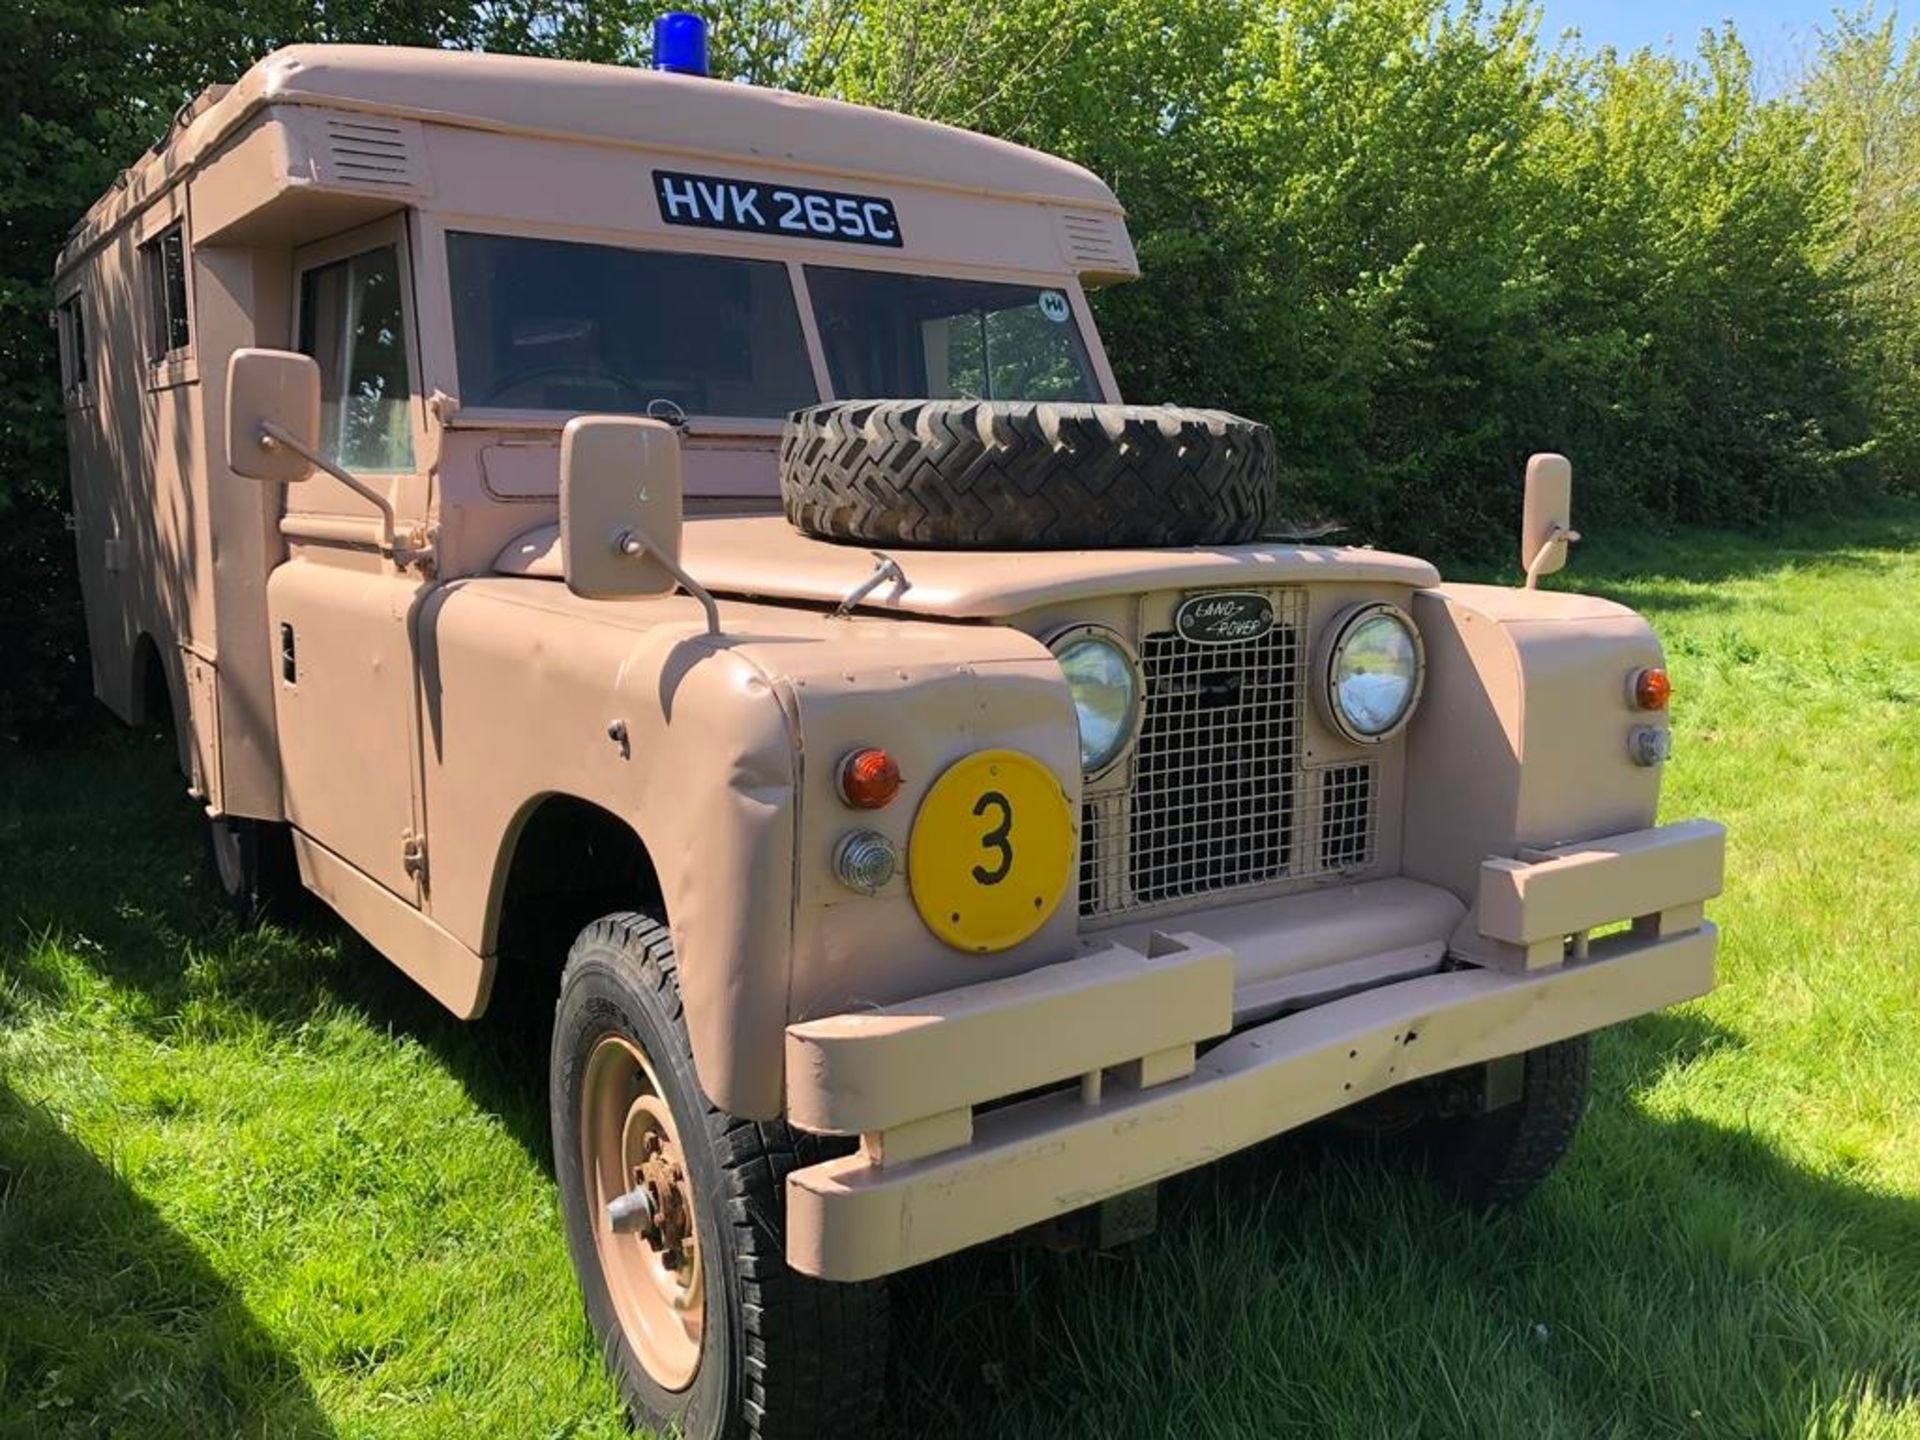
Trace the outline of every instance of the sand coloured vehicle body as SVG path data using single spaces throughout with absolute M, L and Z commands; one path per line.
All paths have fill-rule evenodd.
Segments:
M 706 1437 L 867 1427 L 883 1373 L 887 1274 L 1029 1229 L 1137 1230 L 1155 1181 L 1328 1115 L 1417 1144 L 1470 1201 L 1503 1204 L 1538 1184 L 1569 1144 L 1585 1092 L 1587 1034 L 1711 988 L 1724 836 L 1712 822 L 1655 823 L 1668 739 L 1665 661 L 1646 623 L 1618 604 L 1537 586 L 1573 542 L 1567 463 L 1536 456 L 1526 480 L 1525 589 L 1449 584 L 1423 559 L 1263 533 L 1264 430 L 1218 412 L 1123 406 L 1086 295 L 1138 272 L 1119 204 L 1097 177 L 1060 159 L 911 118 L 679 73 L 386 48 L 293 46 L 198 100 L 74 229 L 54 284 L 95 691 L 123 719 L 171 717 L 224 890 L 250 910 L 308 889 L 457 1015 L 481 1015 L 506 970 L 558 977 L 551 1084 L 556 1176 L 589 1317 L 635 1412 Z M 1170 545 L 1182 525 L 1214 525 L 1232 494 L 1228 538 Z

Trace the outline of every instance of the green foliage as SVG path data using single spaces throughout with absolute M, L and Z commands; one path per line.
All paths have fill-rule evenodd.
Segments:
M 1880 470 L 1891 486 L 1920 494 L 1920 42 L 1910 35 L 1903 45 L 1891 15 L 1881 19 L 1871 11 L 1837 18 L 1805 87 L 1820 157 L 1828 168 L 1830 200 L 1841 220 L 1830 262 L 1850 280 L 1849 299 L 1860 316 L 1848 362 L 1867 383 L 1871 434 Z
M 1692 521 L 1746 525 L 1848 506 L 1878 491 L 1920 489 L 1920 35 L 1871 10 L 1836 17 L 1798 84 L 1763 94 L 1732 28 L 1704 35 L 1693 58 L 1543 48 L 1531 4 L 1494 0 L 697 0 L 713 23 L 717 74 L 903 109 L 1070 155 L 1111 181 L 1128 209 L 1146 278 L 1096 297 L 1108 349 L 1130 398 L 1236 408 L 1275 427 L 1288 515 L 1336 515 L 1355 537 L 1438 554 L 1483 555 L 1508 546 L 1524 455 L 1553 447 L 1575 458 L 1581 520 L 1589 529 Z M 72 677 L 84 677 L 78 611 L 61 545 L 47 543 L 66 501 L 62 425 L 47 316 L 49 266 L 69 225 L 193 94 L 284 42 L 370 39 L 644 64 L 654 0 L 19 0 L 0 11 L 0 140 L 0 629 L 10 663 L 0 687 L 0 737 L 63 720 Z
M 1237 407 L 1276 428 L 1288 510 L 1337 513 L 1363 538 L 1466 555 L 1507 543 L 1520 464 L 1531 450 L 1559 448 L 1575 456 L 1587 524 L 1693 521 L 1748 524 L 1835 506 L 1900 481 L 1912 422 L 1869 363 L 1895 322 L 1892 295 L 1873 310 L 1836 244 L 1861 198 L 1830 166 L 1816 92 L 1759 98 L 1746 54 L 1731 31 L 1705 36 L 1697 59 L 1542 52 L 1528 7 L 1306 0 L 1296 5 L 1073 7 L 1050 22 L 1068 52 L 1037 98 L 1026 85 L 942 92 L 937 115 L 967 118 L 1081 160 L 1111 180 L 1129 209 L 1147 276 L 1098 299 L 1103 328 L 1123 384 L 1134 397 Z M 1920 104 L 1913 76 L 1887 73 L 1883 90 Z M 1891 203 L 1915 210 L 1913 187 L 1887 184 Z M 859 96 L 865 71 L 842 79 Z

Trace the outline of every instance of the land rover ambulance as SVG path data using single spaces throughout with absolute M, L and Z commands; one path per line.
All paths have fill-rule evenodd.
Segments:
M 1569 467 L 1538 455 L 1525 476 L 1524 588 L 1447 584 L 1424 559 L 1277 534 L 1269 431 L 1216 410 L 1123 405 L 1087 297 L 1138 270 L 1119 204 L 1097 177 L 1056 157 L 901 115 L 705 78 L 691 19 L 670 16 L 656 71 L 399 48 L 293 46 L 200 97 L 79 223 L 56 265 L 56 310 L 94 686 L 127 721 L 172 717 L 223 889 L 248 910 L 309 890 L 456 1015 L 478 1017 L 512 977 L 553 976 L 552 1145 L 567 1234 L 596 1336 L 637 1417 L 700 1437 L 864 1433 L 880 1400 L 889 1275 L 969 1246 L 1043 1229 L 1113 1236 L 1142 1228 L 1155 1182 L 1326 1116 L 1407 1138 L 1471 1204 L 1510 1203 L 1540 1181 L 1568 1146 L 1586 1097 L 1588 1033 L 1710 989 L 1723 834 L 1709 821 L 1656 824 L 1669 686 L 1654 634 L 1622 606 L 1532 584 L 1566 557 Z

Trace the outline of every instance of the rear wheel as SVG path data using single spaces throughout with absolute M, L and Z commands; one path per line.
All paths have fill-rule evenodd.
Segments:
M 784 1181 L 792 1169 L 827 1157 L 818 1141 L 776 1122 L 741 1121 L 707 1104 L 697 1082 L 681 1009 L 672 942 L 664 926 L 649 916 L 625 912 L 594 922 L 575 941 L 563 976 L 552 1051 L 551 1103 L 555 1166 L 574 1266 L 600 1348 L 638 1421 L 678 1428 L 690 1440 L 759 1439 L 872 1429 L 882 1385 L 887 1314 L 885 1286 L 829 1284 L 790 1272 L 784 1260 Z
M 303 894 L 289 831 L 284 824 L 241 817 L 225 816 L 208 820 L 205 834 L 208 867 L 227 906 L 249 923 L 271 915 L 286 919 L 294 913 Z

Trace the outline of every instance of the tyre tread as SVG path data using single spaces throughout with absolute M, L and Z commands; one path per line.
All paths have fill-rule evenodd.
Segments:
M 817 405 L 793 413 L 784 432 L 780 460 L 783 506 L 790 522 L 807 534 L 831 540 L 935 548 L 1053 549 L 1233 544 L 1257 539 L 1266 525 L 1273 495 L 1273 437 L 1269 428 L 1222 411 L 1096 404 L 945 400 L 854 400 Z

